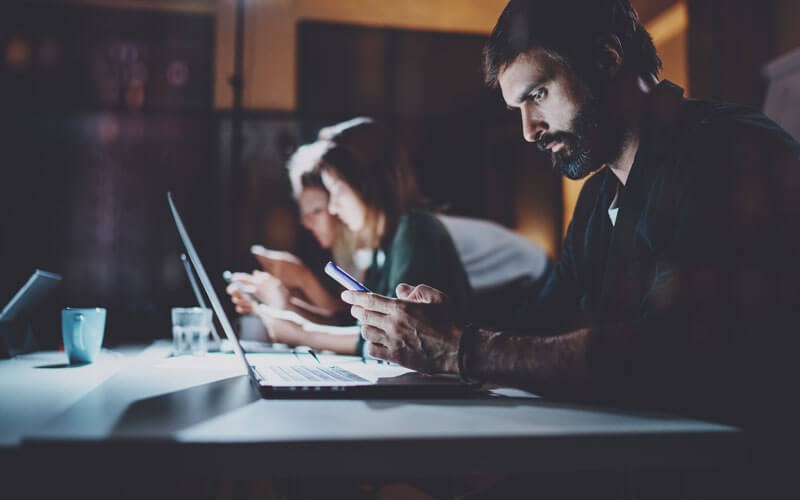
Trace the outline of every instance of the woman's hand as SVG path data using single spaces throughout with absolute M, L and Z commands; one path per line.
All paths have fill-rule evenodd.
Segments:
M 267 330 L 271 341 L 290 345 L 294 346 L 299 345 L 308 345 L 313 343 L 312 335 L 296 322 L 276 318 L 272 316 L 267 312 L 259 311 L 259 315 Z
M 307 285 L 307 279 L 310 274 L 310 270 L 304 265 L 300 259 L 290 253 L 282 251 L 269 250 L 259 245 L 255 245 L 251 247 L 251 252 L 256 258 L 263 270 L 279 280 L 286 286 L 290 288 L 305 288 Z
M 226 293 L 231 296 L 231 300 L 235 307 L 236 312 L 240 314 L 252 314 L 257 304 L 250 295 L 255 291 L 254 287 L 246 285 L 230 283 L 226 289 Z M 240 275 L 248 276 L 246 273 L 234 273 L 236 274 L 233 276 Z
M 326 350 L 341 354 L 354 355 L 358 336 L 353 327 L 341 327 L 341 331 L 334 333 L 323 331 L 332 327 L 309 322 L 298 316 L 294 322 L 291 317 L 276 317 L 276 311 L 262 304 L 255 309 L 267 329 L 271 341 L 295 346 L 302 345 L 310 347 L 316 350 Z
M 260 271 L 255 271 L 251 274 L 243 273 L 234 273 L 231 278 L 242 288 L 247 292 L 251 294 L 260 302 L 277 309 L 286 309 L 289 305 L 291 294 L 289 290 L 280 280 L 268 273 Z M 236 289 L 236 285 L 232 285 L 227 288 L 235 287 Z M 250 313 L 254 305 L 251 304 Z M 233 296 L 230 291 L 228 293 Z M 249 302 L 253 302 L 251 298 Z

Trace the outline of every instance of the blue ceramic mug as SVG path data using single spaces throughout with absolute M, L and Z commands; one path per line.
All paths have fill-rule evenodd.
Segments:
M 106 316 L 106 308 L 64 308 L 62 312 L 62 333 L 64 347 L 70 364 L 83 364 L 92 362 L 101 348 L 104 332 Z

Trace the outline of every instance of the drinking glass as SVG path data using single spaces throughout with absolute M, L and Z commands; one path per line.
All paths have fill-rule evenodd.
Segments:
M 194 307 L 182 308 L 172 308 L 171 312 L 173 340 L 173 355 L 176 356 L 187 354 L 202 356 L 207 352 L 208 346 L 208 338 L 210 333 L 212 312 L 209 308 Z

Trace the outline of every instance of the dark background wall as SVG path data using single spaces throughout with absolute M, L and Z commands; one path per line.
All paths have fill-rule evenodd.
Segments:
M 0 302 L 4 303 L 37 267 L 64 275 L 58 294 L 37 315 L 37 336 L 47 346 L 60 343 L 58 308 L 65 306 L 107 306 L 109 341 L 149 339 L 168 336 L 166 304 L 192 303 L 178 256 L 179 246 L 167 209 L 165 192 L 174 189 L 191 226 L 207 229 L 196 234 L 212 263 L 220 257 L 211 241 L 212 228 L 219 225 L 213 206 L 218 173 L 216 157 L 219 128 L 211 106 L 214 21 L 213 16 L 25 3 L 11 8 L 6 4 L 0 20 L 0 45 L 4 50 L 0 73 L 0 227 Z
M 387 124 L 390 136 L 396 144 L 409 149 L 423 190 L 435 206 L 446 207 L 454 213 L 492 219 L 509 227 L 516 227 L 515 197 L 502 195 L 511 192 L 521 169 L 533 169 L 537 174 L 536 182 L 548 196 L 538 198 L 536 208 L 543 216 L 545 228 L 556 240 L 560 232 L 560 178 L 548 167 L 546 157 L 526 166 L 521 162 L 527 150 L 535 149 L 519 141 L 518 116 L 507 111 L 498 94 L 483 84 L 480 56 L 485 36 L 363 27 L 304 21 L 299 28 L 298 110 L 305 127 L 314 130 L 320 125 L 360 114 L 378 116 Z
M 165 201 L 166 190 L 172 190 L 218 289 L 221 269 L 251 269 L 255 266 L 247 250 L 254 242 L 292 250 L 316 262 L 321 255 L 310 236 L 300 229 L 284 170 L 284 161 L 297 145 L 313 138 L 320 126 L 365 113 L 385 120 L 397 145 L 409 145 L 425 191 L 435 205 L 454 213 L 491 218 L 512 227 L 515 222 L 514 181 L 531 158 L 531 148 L 518 140 L 517 117 L 505 111 L 497 95 L 482 86 L 480 64 L 481 36 L 304 22 L 300 27 L 298 112 L 250 111 L 243 112 L 241 164 L 231 165 L 231 112 L 214 110 L 211 103 L 215 21 L 212 15 L 43 4 L 19 4 L 0 19 L 0 43 L 7 51 L 1 71 L 2 190 L 0 302 L 5 302 L 36 267 L 63 274 L 63 287 L 36 315 L 37 336 L 43 345 L 59 345 L 58 309 L 65 306 L 103 306 L 109 309 L 107 345 L 169 336 L 169 307 L 194 303 L 179 259 L 180 247 Z M 543 226 L 556 240 L 560 231 L 560 180 L 550 168 L 535 169 Z
M 794 0 L 689 0 L 689 68 L 692 93 L 698 97 L 739 103 L 759 108 L 763 106 L 766 89 L 766 82 L 761 73 L 763 66 L 781 55 L 800 46 L 800 2 Z
M 167 211 L 165 191 L 172 190 L 219 290 L 221 269 L 252 269 L 255 264 L 246 251 L 253 242 L 296 251 L 313 260 L 323 258 L 299 226 L 284 171 L 284 161 L 296 145 L 313 138 L 318 127 L 362 113 L 384 118 L 398 142 L 409 145 L 424 189 L 434 203 L 456 213 L 485 217 L 519 229 L 521 212 L 530 226 L 557 243 L 563 220 L 560 182 L 544 158 L 520 140 L 518 117 L 505 111 L 497 96 L 481 84 L 479 52 L 485 35 L 305 21 L 296 26 L 296 78 L 296 109 L 246 109 L 242 116 L 242 162 L 231 165 L 231 112 L 213 108 L 220 63 L 220 46 L 220 13 L 206 6 L 196 11 L 95 7 L 59 2 L 7 1 L 0 6 L 0 305 L 4 303 L 37 267 L 64 274 L 65 284 L 37 316 L 37 334 L 46 346 L 60 343 L 58 310 L 64 306 L 102 305 L 110 309 L 107 344 L 169 337 L 169 307 L 194 303 L 178 258 L 180 246 Z M 764 85 L 759 72 L 764 63 L 800 44 L 800 19 L 796 0 L 689 0 L 688 55 L 692 96 L 762 105 Z M 677 3 L 673 0 L 633 1 L 645 22 Z M 253 20 L 270 17 L 251 6 Z

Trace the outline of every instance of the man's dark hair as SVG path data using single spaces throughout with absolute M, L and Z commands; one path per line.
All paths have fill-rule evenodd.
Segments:
M 658 75 L 661 67 L 661 62 L 649 34 L 642 25 L 629 0 L 511 0 L 500 16 L 484 49 L 484 68 L 486 83 L 493 87 L 498 86 L 498 74 L 521 55 L 536 47 L 540 47 L 552 55 L 566 62 L 580 77 L 587 78 L 590 74 L 595 62 L 597 42 L 604 36 L 614 35 L 619 39 L 623 53 L 623 65 L 642 76 Z

